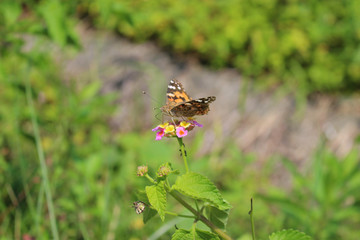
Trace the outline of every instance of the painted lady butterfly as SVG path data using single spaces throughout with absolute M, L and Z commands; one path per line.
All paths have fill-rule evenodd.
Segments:
M 192 117 L 196 115 L 203 115 L 208 113 L 209 109 L 209 104 L 217 99 L 214 95 L 206 98 L 192 99 L 185 91 L 181 83 L 175 79 L 172 79 L 168 85 L 167 94 L 167 100 L 166 105 L 160 108 L 164 113 L 172 117 Z

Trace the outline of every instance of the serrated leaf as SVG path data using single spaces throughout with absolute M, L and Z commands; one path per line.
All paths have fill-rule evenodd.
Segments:
M 229 209 L 225 210 L 221 210 L 212 206 L 207 206 L 205 209 L 206 216 L 208 217 L 208 218 L 214 225 L 223 230 L 225 230 L 228 218 L 229 211 L 230 211 Z
M 192 240 L 194 239 L 194 235 L 188 231 L 183 229 L 180 229 L 176 230 L 174 234 L 172 236 L 171 240 Z
M 146 203 L 146 204 L 150 204 L 145 191 L 143 190 L 138 190 L 136 193 L 137 199 L 135 200 L 139 200 Z
M 311 240 L 312 238 L 304 233 L 297 230 L 289 229 L 285 230 L 284 230 L 273 233 L 269 236 L 269 240 Z
M 162 221 L 164 221 L 165 217 L 166 203 L 167 203 L 166 198 L 166 193 L 163 180 L 155 185 L 149 186 L 148 185 L 145 189 L 149 202 L 153 208 L 157 211 Z
M 190 172 L 178 177 L 175 183 L 172 187 L 173 190 L 176 190 L 183 194 L 192 198 L 201 200 L 203 201 L 212 203 L 216 207 L 222 210 L 230 209 L 231 207 L 222 197 L 219 191 L 216 187 L 208 178 L 197 173 Z
M 193 232 L 188 231 L 184 229 L 178 229 L 172 236 L 171 240 L 220 240 L 220 238 L 215 234 L 210 232 L 197 229 L 196 228 L 195 233 Z
M 220 238 L 215 234 L 214 233 L 202 230 L 196 229 L 196 233 L 195 238 L 197 240 L 197 239 L 212 240 L 220 240 Z
M 157 213 L 158 212 L 153 209 L 149 207 L 148 207 L 144 210 L 143 215 L 143 221 L 145 225 L 151 218 L 152 218 L 157 214 Z

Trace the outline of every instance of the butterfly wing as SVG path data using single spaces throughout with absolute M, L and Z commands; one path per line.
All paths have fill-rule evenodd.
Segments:
M 185 91 L 181 83 L 175 79 L 172 79 L 169 84 L 167 90 L 167 99 L 166 104 L 169 105 L 174 106 L 180 103 L 186 102 L 192 100 L 192 99 Z
M 162 111 L 167 114 L 174 117 L 192 117 L 196 115 L 203 115 L 208 113 L 209 109 L 209 104 L 217 99 L 213 96 L 205 98 L 201 98 L 193 100 L 185 91 L 181 83 L 175 79 L 172 79 L 168 85 L 167 94 L 167 100 L 166 105 L 161 108 Z
M 209 108 L 209 104 L 217 99 L 213 96 L 205 98 L 201 98 L 180 103 L 175 106 L 171 109 L 171 113 L 175 116 L 180 117 L 192 117 L 198 115 L 204 115 L 208 113 L 210 109 Z

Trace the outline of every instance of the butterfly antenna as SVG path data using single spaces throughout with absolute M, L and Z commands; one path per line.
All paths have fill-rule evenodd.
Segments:
M 145 91 L 142 91 L 143 94 L 147 96 L 153 101 L 160 105 L 161 105 L 161 103 L 150 95 L 150 94 Z

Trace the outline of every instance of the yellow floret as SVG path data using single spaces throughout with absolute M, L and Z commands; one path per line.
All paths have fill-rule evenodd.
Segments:
M 172 125 L 168 125 L 167 127 L 166 125 L 165 132 L 166 133 L 170 133 L 175 131 L 175 127 Z

